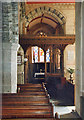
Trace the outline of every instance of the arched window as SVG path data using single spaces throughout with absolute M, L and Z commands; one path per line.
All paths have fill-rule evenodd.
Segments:
M 44 62 L 44 53 L 43 49 L 42 49 L 37 46 L 33 47 L 32 48 L 32 63 Z M 50 62 L 50 53 L 48 52 L 50 52 L 49 48 L 46 52 L 46 62 Z

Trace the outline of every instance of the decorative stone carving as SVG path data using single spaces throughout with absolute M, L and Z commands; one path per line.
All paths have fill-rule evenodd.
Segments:
M 26 28 L 31 21 L 33 19 L 37 17 L 43 15 L 41 14 L 46 13 L 50 15 L 56 19 L 56 22 L 58 19 L 58 22 L 62 25 L 63 23 L 64 25 L 66 21 L 64 17 L 60 12 L 55 9 L 54 9 L 50 7 L 45 6 L 37 8 L 36 9 L 28 13 L 29 14 L 25 16 L 25 19 L 28 19 L 26 21 L 29 21 L 27 22 L 26 22 L 26 26 L 25 26 Z

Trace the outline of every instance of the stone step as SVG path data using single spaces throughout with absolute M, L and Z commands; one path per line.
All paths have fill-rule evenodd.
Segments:
M 60 120 L 67 120 L 65 119 L 70 120 L 82 120 L 78 114 L 77 112 L 73 111 L 71 113 L 65 114 L 60 116 Z

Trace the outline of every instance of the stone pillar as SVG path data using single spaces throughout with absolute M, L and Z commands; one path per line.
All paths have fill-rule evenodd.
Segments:
M 82 74 L 81 72 L 82 80 L 81 78 L 82 82 L 81 80 L 81 86 L 82 96 L 84 96 L 84 2 L 80 3 L 82 4 L 81 7 L 81 19 L 82 17 L 81 24 L 81 28 L 82 26 L 81 30 L 82 28 L 81 33 L 81 61 L 82 67 L 81 65 L 82 69 Z
M 76 85 L 75 90 L 75 100 L 76 110 L 82 118 L 84 120 L 84 2 L 80 2 L 82 3 L 76 3 L 76 18 L 75 16 L 76 20 L 76 71 L 75 69 L 76 73 L 75 73 L 76 75 L 76 83 L 75 87 Z
M 80 98 L 81 84 L 81 71 L 82 73 L 81 68 L 82 67 L 81 60 L 81 3 L 76 3 L 76 7 L 75 5 L 76 9 L 76 14 L 75 12 L 76 16 L 75 19 L 76 17 L 76 38 L 75 42 L 76 46 L 76 70 L 74 71 L 76 71 L 75 75 L 76 73 L 75 77 L 76 75 L 75 79 L 76 77 L 75 83 L 76 83 L 75 87 L 76 85 L 75 92 L 75 103 L 77 112 L 80 114 Z
M 2 93 L 2 3 L 0 1 L 0 93 Z M 1 96 L 0 95 L 0 97 L 1 97 Z M 0 111 L 0 113 L 1 113 L 1 112 Z
M 11 44 L 7 43 L 3 43 L 3 49 L 2 54 L 3 52 L 3 63 L 2 65 L 3 71 L 2 70 L 3 74 L 2 88 L 2 92 L 5 93 L 9 92 L 14 93 L 16 92 L 17 88 L 17 44 L 11 43 L 13 44 L 9 43 Z
M 3 72 L 2 81 L 2 88 L 3 86 L 2 91 L 4 93 L 16 93 L 17 91 L 17 56 L 18 40 L 19 39 L 18 32 L 18 3 L 16 2 L 10 3 L 12 2 L 3 2 L 2 5 L 2 54 L 3 52 L 2 57 L 2 74 Z
M 0 1 L 0 93 L 2 93 L 2 3 Z M 0 95 L 0 100 L 1 106 L 0 104 L 1 110 L 0 108 L 0 113 L 2 116 L 2 95 Z M 1 119 L 1 118 L 0 117 L 0 119 Z

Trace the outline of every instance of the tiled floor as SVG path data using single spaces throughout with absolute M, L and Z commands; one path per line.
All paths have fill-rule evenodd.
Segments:
M 57 113 L 59 118 L 67 118 L 67 120 L 68 120 L 68 118 L 70 118 L 74 120 L 75 118 L 78 118 L 78 120 L 80 120 L 80 118 L 76 111 L 75 111 L 75 106 L 60 106 L 58 105 L 58 101 L 50 100 L 51 103 L 53 103 L 54 117 L 56 112 Z M 74 118 L 74 119 L 73 119 Z
M 60 119 L 61 114 L 62 115 L 64 115 L 72 112 L 73 109 L 75 112 L 75 106 L 54 106 L 54 116 L 57 111 L 58 114 Z

